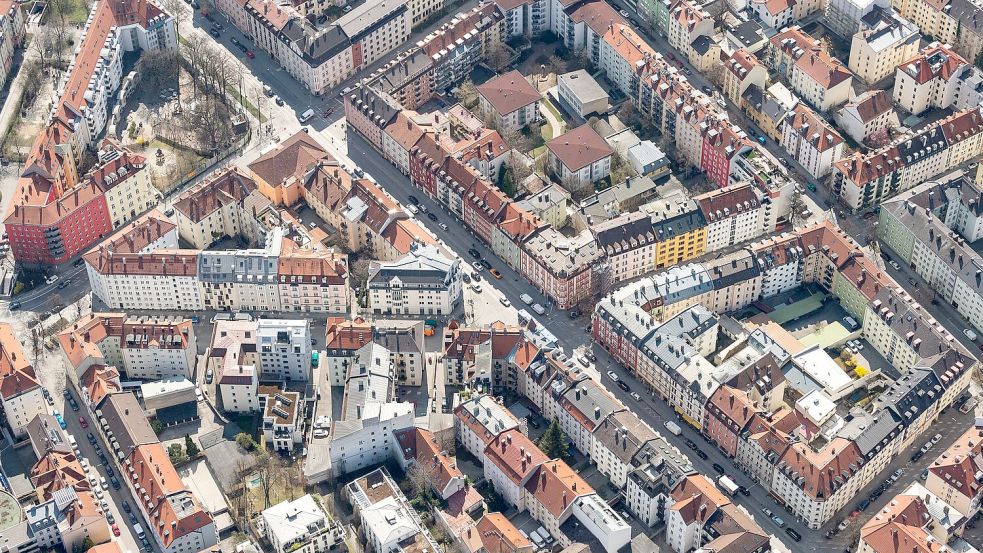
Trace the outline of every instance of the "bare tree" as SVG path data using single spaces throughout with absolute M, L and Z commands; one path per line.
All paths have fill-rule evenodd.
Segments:
M 457 86 L 457 97 L 461 104 L 468 109 L 473 109 L 478 103 L 478 93 L 477 88 L 470 78 L 466 78 Z
M 568 62 L 563 58 L 554 54 L 549 57 L 546 66 L 548 72 L 558 74 L 566 73 L 568 68 Z
M 159 3 L 162 8 L 174 18 L 175 24 L 175 31 L 179 39 L 180 37 L 180 24 L 188 17 L 188 11 L 183 0 L 160 0 Z
M 255 466 L 257 473 L 261 480 L 261 490 L 263 494 L 264 502 L 264 509 L 271 507 L 271 497 L 275 484 L 276 470 L 273 466 L 273 459 L 268 453 L 264 453 L 258 460 Z
M 499 70 L 505 66 L 510 60 L 511 56 L 505 45 L 500 42 L 495 42 L 490 45 L 486 53 L 485 58 L 489 66 L 496 70 Z
M 434 461 L 429 459 L 424 459 L 413 464 L 407 472 L 406 477 L 415 497 L 428 498 L 432 496 L 435 486 L 437 470 Z

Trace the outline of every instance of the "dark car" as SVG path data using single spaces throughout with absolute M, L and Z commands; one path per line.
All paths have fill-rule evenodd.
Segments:
M 21 303 L 16 301 L 10 303 L 9 308 L 12 311 L 19 309 L 21 307 Z
M 624 381 L 621 380 L 617 381 L 617 385 L 621 388 L 626 392 L 631 392 L 631 389 Z
M 588 360 L 595 363 L 597 362 L 597 358 L 593 353 L 588 351 L 584 355 Z
M 279 96 L 275 96 L 275 102 L 278 106 L 282 106 L 281 107 L 285 105 L 285 102 Z
M 471 282 L 471 278 L 470 277 L 467 273 L 463 273 L 462 276 L 462 280 L 467 284 Z
M 110 477 L 114 477 L 115 473 L 111 466 L 107 466 L 105 470 L 106 471 L 106 475 Z
M 488 261 L 484 259 L 480 259 L 479 262 L 486 270 L 490 270 L 493 266 Z
M 74 267 L 80 267 L 85 263 L 84 259 L 80 258 L 81 259 L 76 260 L 73 264 Z
M 482 279 L 479 273 L 476 272 L 472 274 L 472 280 L 475 282 L 480 282 Z
M 220 34 L 217 29 L 213 27 L 214 28 L 210 28 L 208 32 L 212 36 L 216 38 L 220 38 Z
M 131 508 L 127 500 L 123 500 L 122 503 L 122 507 L 124 511 L 124 512 L 129 513 L 131 512 Z
M 528 424 L 534 428 L 540 428 L 541 425 L 534 419 L 530 418 L 528 419 L 527 420 Z
M 427 217 L 432 221 L 437 222 L 438 218 L 435 213 L 430 212 L 428 214 L 427 212 Z
M 64 280 L 60 282 L 59 282 L 57 286 L 58 289 L 63 289 L 69 285 L 70 285 L 70 280 Z
M 911 462 L 915 462 L 919 460 L 923 455 L 923 451 L 919 450 L 913 453 L 911 457 Z
M 577 309 L 574 309 L 569 312 L 569 316 L 571 319 L 575 319 L 580 317 L 583 314 L 581 310 Z
M 469 254 L 477 260 L 481 258 L 481 255 L 479 251 L 471 247 L 468 251 Z
M 233 37 L 231 37 L 230 40 L 231 43 L 235 45 L 239 45 L 241 44 L 239 40 L 237 38 Z
M 685 443 L 686 443 L 687 448 L 688 447 L 692 450 L 697 450 L 698 448 L 697 444 L 691 440 L 687 439 Z
M 787 535 L 797 542 L 801 541 L 802 537 L 797 531 L 792 528 L 786 528 L 785 531 Z
M 739 493 L 740 493 L 745 496 L 750 496 L 750 491 L 747 487 L 743 486 L 739 486 L 738 489 Z
M 413 204 L 419 204 L 419 200 L 413 195 L 409 195 L 408 197 L 408 201 Z
M 91 444 L 95 445 L 97 442 L 95 437 L 93 433 L 89 432 L 88 434 L 87 432 L 87 438 L 90 444 Z
M 696 454 L 700 459 L 705 460 L 707 459 L 707 454 L 701 450 L 696 450 Z
M 712 468 L 719 474 L 724 474 L 725 470 L 722 466 L 717 463 L 713 463 Z
M 862 501 L 857 505 L 857 510 L 862 511 L 869 507 L 870 503 L 871 503 L 869 499 L 866 499 Z
M 248 52 L 248 47 L 240 43 L 241 44 L 236 44 L 237 48 L 244 54 Z

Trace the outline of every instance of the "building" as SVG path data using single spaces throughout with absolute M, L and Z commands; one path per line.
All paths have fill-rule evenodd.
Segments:
M 611 158 L 614 152 L 603 139 L 589 125 L 585 124 L 547 142 L 548 160 L 548 167 L 569 192 L 574 193 L 590 192 L 593 183 L 608 176 L 610 172 Z
M 26 435 L 28 425 L 36 416 L 47 412 L 40 382 L 32 364 L 24 352 L 10 325 L 6 323 L 0 323 L 0 404 L 3 408 L 7 424 L 16 439 Z
M 666 505 L 666 535 L 669 546 L 677 553 L 683 553 L 692 549 L 718 551 L 733 547 L 741 551 L 770 551 L 770 537 L 754 520 L 744 508 L 736 506 L 703 475 L 696 474 L 687 477 L 680 481 L 672 491 L 670 500 Z
M 894 109 L 890 97 L 885 90 L 872 90 L 858 96 L 848 102 L 836 112 L 834 118 L 840 129 L 857 143 L 882 142 L 888 140 L 892 131 L 900 126 L 898 114 Z
M 874 85 L 891 76 L 898 65 L 910 58 L 917 52 L 921 37 L 917 27 L 899 15 L 891 8 L 885 9 L 875 5 L 861 20 L 861 27 L 852 37 L 848 67 L 858 78 L 869 84 Z
M 370 307 L 374 314 L 427 315 L 439 315 L 452 313 L 461 300 L 462 284 L 459 258 L 452 260 L 434 246 L 425 246 L 414 249 L 406 257 L 394 262 L 373 262 L 370 266 L 367 284 Z
M 18 9 L 17 2 L 9 1 L 0 6 L 0 88 L 5 84 L 13 65 L 14 50 L 23 45 L 26 29 L 26 19 L 22 11 Z
M 478 87 L 479 111 L 484 119 L 494 121 L 498 129 L 507 130 L 519 130 L 531 124 L 538 122 L 540 118 L 539 107 L 541 96 L 538 90 L 518 71 L 514 70 L 492 78 Z
M 925 488 L 962 515 L 968 518 L 975 516 L 983 505 L 983 484 L 979 476 L 983 468 L 983 431 L 977 426 L 968 430 L 928 467 L 928 475 L 924 482 Z
M 257 520 L 260 531 L 266 536 L 276 553 L 286 553 L 294 551 L 302 553 L 313 553 L 325 551 L 342 541 L 344 537 L 344 528 L 330 520 L 318 502 L 309 494 L 290 501 L 284 501 L 263 511 Z
M 852 37 L 856 33 L 860 31 L 863 25 L 862 20 L 875 8 L 889 8 L 892 3 L 888 0 L 831 0 L 826 8 L 825 16 L 828 28 L 844 40 Z
M 764 234 L 774 228 L 774 223 L 769 202 L 764 201 L 759 192 L 749 184 L 742 184 L 725 187 L 693 197 L 706 223 L 706 251 L 711 252 L 748 241 Z
M 379 468 L 345 486 L 344 494 L 352 504 L 354 514 L 361 519 L 360 531 L 367 544 L 367 550 L 376 551 L 438 551 L 439 547 L 395 482 L 391 478 L 385 468 Z
M 897 65 L 893 98 L 896 103 L 908 112 L 917 115 L 931 108 L 949 108 L 955 105 L 960 92 L 966 92 L 961 85 L 963 79 L 975 72 L 967 61 L 946 46 L 934 41 L 914 55 Z
M 228 236 L 252 237 L 257 231 L 253 210 L 265 209 L 266 203 L 259 198 L 255 182 L 236 168 L 229 168 L 218 172 L 202 183 L 182 193 L 173 203 L 179 236 L 197 249 L 205 249 L 218 239 Z
M 489 553 L 499 551 L 507 551 L 513 553 L 534 553 L 535 545 L 515 527 L 510 520 L 500 513 L 487 513 L 472 527 L 467 528 L 464 534 L 458 537 L 463 544 L 467 553 Z
M 400 447 L 396 458 L 404 471 L 417 470 L 426 477 L 433 493 L 445 500 L 449 500 L 467 488 L 466 478 L 458 466 L 454 458 L 450 456 L 444 448 L 444 442 L 439 443 L 433 432 L 415 427 L 394 431 L 395 439 Z
M 69 376 L 80 383 L 83 375 L 92 364 L 115 367 L 126 380 L 191 379 L 194 371 L 197 352 L 197 341 L 191 320 L 171 317 L 130 316 L 124 313 L 91 313 L 81 318 L 58 335 L 64 356 L 73 370 Z
M 803 32 L 798 26 L 793 26 L 772 37 L 766 64 L 789 82 L 791 89 L 820 112 L 830 111 L 848 101 L 850 97 L 853 75 L 847 67 L 824 51 L 819 42 Z
M 260 376 L 261 380 L 280 381 L 311 381 L 311 321 L 304 319 L 269 319 L 263 318 L 258 321 L 256 332 L 256 347 L 259 360 Z
M 560 101 L 564 108 L 574 115 L 585 120 L 590 114 L 606 112 L 608 105 L 609 95 L 586 71 L 582 69 L 557 76 L 557 93 Z
M 861 528 L 858 549 L 858 553 L 885 553 L 904 550 L 924 552 L 937 550 L 947 542 L 950 537 L 942 526 L 937 524 L 928 504 L 919 496 L 903 493 L 896 496 L 883 508 L 879 511 Z
M 115 96 L 122 82 L 123 57 L 130 52 L 172 49 L 178 47 L 174 19 L 146 0 L 129 0 L 117 3 L 99 2 L 90 13 L 82 39 L 74 51 L 77 59 L 88 61 L 73 63 L 55 90 L 63 91 L 28 154 L 4 222 L 12 253 L 18 262 L 30 265 L 50 265 L 67 261 L 88 249 L 93 243 L 152 206 L 158 199 L 158 192 L 151 185 L 144 158 L 107 142 L 103 144 L 95 167 L 86 175 L 78 174 L 84 150 L 94 150 L 111 117 Z M 11 39 L 16 40 L 23 32 L 8 9 L 5 20 Z
M 603 473 L 618 489 L 625 489 L 630 472 L 635 468 L 633 464 L 637 455 L 653 440 L 662 440 L 661 436 L 634 414 L 623 410 L 612 412 L 606 416 L 601 424 L 595 426 L 592 437 L 590 455 L 592 460 L 596 463 L 599 472 Z
M 144 498 L 135 502 L 135 507 L 148 523 L 147 534 L 164 553 L 180 553 L 192 550 L 197 551 L 216 545 L 218 540 L 215 522 L 210 513 L 204 510 L 198 498 L 185 487 L 162 445 L 158 440 L 134 395 L 130 393 L 115 393 L 106 398 L 101 410 L 105 421 L 104 425 L 119 445 L 112 457 L 119 457 L 118 470 L 122 471 L 124 467 L 134 467 L 128 478 L 121 478 L 135 498 Z
M 474 456 L 480 458 L 488 445 L 502 433 L 520 427 L 520 422 L 509 410 L 499 403 L 491 396 L 484 394 L 463 402 L 455 408 L 455 435 L 458 443 Z
M 299 131 L 282 142 L 274 144 L 248 165 L 249 170 L 257 188 L 264 195 L 276 206 L 291 206 L 304 196 L 304 185 L 311 173 L 320 163 L 333 161 L 333 159 L 308 132 Z
M 924 36 L 930 36 L 941 43 L 953 45 L 954 51 L 968 60 L 976 60 L 983 48 L 983 21 L 980 4 L 967 0 L 951 0 L 940 2 L 932 2 L 925 0 L 907 0 L 893 3 L 898 12 L 917 26 Z
M 87 539 L 93 544 L 110 544 L 111 535 L 109 524 L 91 491 L 77 491 L 69 486 L 53 492 L 49 500 L 25 509 L 24 516 L 37 545 L 42 548 L 64 547 L 67 552 L 81 546 Z
M 983 118 L 978 107 L 969 110 L 958 112 L 922 129 L 916 134 L 898 139 L 892 144 L 866 154 L 855 153 L 834 163 L 832 190 L 846 206 L 855 211 L 878 204 L 895 194 L 927 180 L 980 154 L 983 150 Z
M 754 85 L 761 89 L 765 89 L 768 79 L 768 70 L 758 59 L 754 54 L 742 48 L 737 50 L 724 61 L 722 90 L 725 96 L 737 105 L 741 104 L 741 99 L 745 94 L 750 86 Z
M 525 488 L 539 467 L 549 460 L 530 439 L 516 429 L 503 431 L 491 441 L 483 452 L 483 468 L 485 477 L 493 484 L 497 493 L 509 504 L 521 511 L 526 509 Z
M 815 179 L 822 179 L 832 172 L 834 162 L 842 157 L 845 142 L 835 128 L 804 104 L 799 102 L 784 121 L 781 144 L 799 164 L 803 166 Z
M 390 352 L 378 344 L 370 342 L 360 348 L 348 368 L 342 407 L 342 417 L 332 422 L 329 445 L 331 470 L 334 475 L 339 476 L 393 458 L 400 450 L 393 433 L 413 425 L 413 406 L 409 402 L 396 402 L 396 369 L 391 359 Z

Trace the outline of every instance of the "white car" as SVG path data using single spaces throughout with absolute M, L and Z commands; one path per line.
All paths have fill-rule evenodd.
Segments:
M 937 433 L 937 434 L 934 435 L 932 439 L 932 443 L 935 444 L 939 442 L 942 438 L 942 435 Z
M 102 489 L 98 487 L 94 487 L 94 494 L 96 495 L 97 499 L 101 499 L 104 497 L 104 493 Z
M 900 265 L 895 261 L 893 260 L 892 259 L 889 263 L 889 265 L 897 271 L 900 271 L 901 269 Z
M 977 338 L 977 334 L 972 330 L 964 327 L 963 331 L 964 335 L 971 340 L 975 341 Z
M 55 283 L 59 280 L 59 276 L 57 275 L 52 275 L 46 279 L 46 283 L 50 285 Z
M 607 374 L 613 381 L 618 382 L 620 379 L 618 375 L 612 371 L 607 371 Z
M 641 401 L 641 397 L 637 392 L 633 392 L 629 395 L 631 395 L 631 397 L 637 401 Z
M 480 263 L 476 261 L 472 262 L 472 266 L 476 272 L 481 272 L 484 268 L 484 266 Z
M 623 10 L 619 10 L 619 14 L 623 17 L 628 18 L 630 15 L 627 11 Z
M 502 305 L 506 307 L 510 307 L 511 305 L 510 300 L 504 297 L 501 297 L 499 301 Z
M 195 390 L 195 394 L 198 402 L 203 402 L 204 400 L 203 394 L 202 394 L 201 390 L 196 388 Z
M 442 230 L 447 231 L 449 230 L 449 226 L 444 223 L 439 223 L 438 225 Z
M 481 293 L 482 289 L 480 285 L 475 283 L 471 283 L 471 289 L 476 293 Z
M 102 489 L 108 491 L 109 487 L 105 477 L 103 475 L 100 479 L 99 483 Z
M 417 206 L 411 204 L 405 207 L 413 214 L 415 215 L 419 213 L 419 210 Z
M 328 430 L 319 428 L 315 430 L 313 434 L 314 438 L 324 438 L 328 437 L 329 433 Z

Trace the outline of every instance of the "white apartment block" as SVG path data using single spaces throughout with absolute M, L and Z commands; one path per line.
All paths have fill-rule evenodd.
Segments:
M 256 200 L 264 198 L 257 193 L 253 198 L 249 198 L 257 189 L 255 182 L 236 168 L 229 168 L 210 176 L 208 180 L 182 193 L 173 203 L 179 235 L 196 249 L 206 249 L 219 238 L 229 236 L 241 236 L 250 237 L 257 229 L 252 210 L 256 205 Z M 266 207 L 262 201 L 258 207 Z M 246 206 L 248 197 L 251 205 Z
M 0 404 L 3 408 L 7 422 L 15 437 L 19 438 L 26 434 L 28 424 L 39 414 L 47 412 L 41 385 L 32 364 L 25 354 L 10 325 L 6 323 L 0 323 Z
M 478 87 L 479 111 L 484 118 L 494 120 L 497 124 L 497 128 L 504 130 L 519 130 L 531 124 L 538 122 L 541 117 L 539 112 L 540 92 L 518 71 L 513 70 L 489 80 Z
M 915 55 L 921 38 L 917 27 L 899 15 L 892 9 L 883 9 L 875 6 L 871 12 L 861 19 L 861 28 L 852 38 L 848 64 L 849 69 L 859 78 L 869 84 L 874 85 L 891 76 L 898 65 Z
M 800 102 L 793 109 L 785 119 L 782 128 L 782 137 L 781 144 L 791 155 L 798 162 L 816 179 L 820 179 L 830 174 L 833 168 L 833 163 L 841 158 L 844 147 L 844 140 L 835 129 L 812 110 Z
M 321 553 L 329 550 L 343 539 L 344 533 L 343 527 L 333 524 L 317 501 L 309 494 L 290 501 L 284 501 L 263 511 L 257 519 L 258 526 L 274 548 L 275 553 Z
M 769 64 L 778 74 L 787 79 L 793 91 L 819 111 L 826 112 L 848 101 L 850 97 L 853 75 L 841 62 L 824 51 L 818 41 L 801 31 L 798 26 L 793 26 L 772 37 L 767 58 Z
M 396 402 L 395 388 L 396 382 L 396 370 L 387 349 L 370 342 L 358 350 L 357 356 L 349 365 L 345 384 L 344 409 L 340 420 L 335 420 L 332 425 L 329 446 L 331 471 L 336 477 L 387 460 L 400 451 L 393 432 L 413 425 L 414 410 L 412 404 L 407 402 Z
M 160 194 L 151 182 L 150 172 L 147 168 L 145 158 L 110 144 L 106 149 L 100 151 L 100 167 L 87 175 L 87 178 L 105 183 L 107 188 L 104 196 L 113 229 L 117 229 L 128 221 L 132 220 L 158 202 Z
M 257 327 L 256 349 L 260 364 L 260 379 L 274 381 L 309 381 L 311 377 L 311 333 L 309 320 L 259 319 Z
M 24 15 L 17 2 L 9 1 L 0 6 L 0 87 L 4 86 L 12 68 L 14 50 L 22 45 L 25 36 L 26 22 Z
M 774 217 L 770 202 L 766 202 L 751 184 L 738 184 L 705 193 L 693 198 L 699 206 L 707 225 L 706 234 L 706 252 L 714 252 L 732 245 L 751 240 L 775 228 Z
M 897 113 L 893 107 L 890 96 L 885 90 L 871 90 L 852 99 L 836 112 L 835 119 L 844 133 L 858 143 L 863 143 L 875 133 L 883 133 L 886 137 L 889 130 L 900 127 L 900 121 Z
M 367 285 L 370 307 L 375 315 L 439 315 L 451 313 L 461 300 L 462 285 L 460 260 L 447 257 L 435 246 L 428 245 L 415 248 L 402 259 L 391 262 L 373 262 L 370 267 Z
M 455 433 L 457 441 L 466 450 L 478 458 L 482 457 L 485 449 L 500 433 L 520 427 L 520 423 L 511 412 L 491 396 L 485 394 L 467 400 L 455 408 Z
M 935 42 L 898 64 L 896 70 L 893 99 L 902 108 L 908 112 L 916 115 L 933 108 L 950 108 L 957 104 L 960 94 L 973 96 L 963 85 L 965 79 L 976 73 L 968 62 L 945 45 Z

